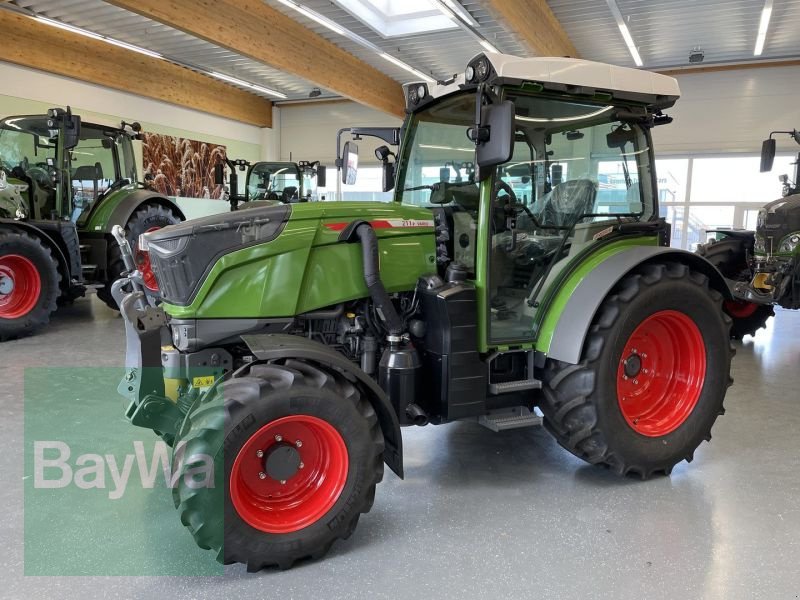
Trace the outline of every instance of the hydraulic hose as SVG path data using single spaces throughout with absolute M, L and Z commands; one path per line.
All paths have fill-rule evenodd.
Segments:
M 371 297 L 376 306 L 382 314 L 390 335 L 397 336 L 401 335 L 403 331 L 403 322 L 397 312 L 380 278 L 379 263 L 379 255 L 377 238 L 371 225 L 367 223 L 362 223 L 355 229 L 355 233 L 362 245 L 364 278 Z

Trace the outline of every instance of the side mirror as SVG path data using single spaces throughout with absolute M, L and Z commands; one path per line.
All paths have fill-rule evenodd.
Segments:
M 772 138 L 763 141 L 761 151 L 760 172 L 764 173 L 771 171 L 773 165 L 776 152 L 776 140 Z
M 486 131 L 486 135 L 476 131 L 479 140 L 476 147 L 476 163 L 479 168 L 479 179 L 483 180 L 489 176 L 491 168 L 510 160 L 513 154 L 514 145 L 515 113 L 514 102 L 507 100 L 500 103 L 482 107 L 480 129 Z
M 390 192 L 395 186 L 395 167 L 396 163 L 387 161 L 382 164 L 382 192 Z
M 316 171 L 317 187 L 324 188 L 326 187 L 326 167 L 322 165 L 317 165 Z
M 80 116 L 72 115 L 68 112 L 68 113 L 65 119 L 64 128 L 64 149 L 68 150 L 77 146 L 79 142 L 81 129 L 81 120 Z
M 217 162 L 214 167 L 214 181 L 215 185 L 220 186 L 225 185 L 224 176 L 224 166 L 221 162 Z
M 344 145 L 342 159 L 342 183 L 348 185 L 352 185 L 356 183 L 359 156 L 358 153 L 358 147 L 355 143 L 347 141 Z

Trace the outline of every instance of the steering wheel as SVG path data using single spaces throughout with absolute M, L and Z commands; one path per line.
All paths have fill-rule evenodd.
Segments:
M 40 186 L 46 188 L 53 187 L 53 182 L 47 170 L 41 167 L 35 166 L 29 166 L 25 172 L 28 177 L 36 182 Z
M 509 184 L 502 180 L 498 179 L 494 186 L 495 198 L 499 200 L 497 194 L 501 191 L 505 192 L 508 199 L 506 203 L 507 210 L 511 211 L 511 210 L 515 211 L 518 216 L 524 213 L 529 217 L 531 221 L 537 228 L 537 229 L 542 227 L 534 215 L 526 205 L 518 202 L 517 198 L 515 193 Z

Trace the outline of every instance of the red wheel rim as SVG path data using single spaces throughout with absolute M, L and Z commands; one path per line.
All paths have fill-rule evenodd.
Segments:
M 733 300 L 731 301 L 725 301 L 723 306 L 725 311 L 732 317 L 737 318 L 746 318 L 752 316 L 757 310 L 759 305 L 752 302 Z
M 159 290 L 158 284 L 152 268 L 149 252 L 138 249 L 138 239 L 137 242 L 137 247 L 134 256 L 137 267 L 142 275 L 144 286 L 149 290 L 155 292 Z M 146 230 L 145 233 L 156 231 L 162 227 L 155 226 Z
M 665 310 L 654 313 L 641 322 L 631 335 L 622 351 L 617 376 L 617 389 L 618 401 L 622 414 L 630 426 L 639 434 L 650 437 L 657 437 L 665 435 L 680 427 L 693 411 L 700 397 L 706 375 L 706 350 L 701 332 L 693 320 L 685 314 L 674 310 Z
M 348 452 L 342 436 L 330 423 L 310 415 L 294 415 L 278 419 L 262 427 L 249 438 L 237 455 L 230 474 L 229 491 L 232 503 L 239 516 L 252 527 L 267 533 L 280 534 L 298 531 L 316 522 L 330 510 L 339 498 L 346 483 L 348 471 Z M 278 479 L 275 471 L 269 468 L 270 455 L 277 451 L 299 454 L 300 464 L 294 473 L 283 480 Z
M 11 319 L 20 318 L 32 311 L 37 304 L 41 294 L 41 279 L 40 274 L 31 260 L 21 255 L 5 255 L 0 258 L 0 318 Z

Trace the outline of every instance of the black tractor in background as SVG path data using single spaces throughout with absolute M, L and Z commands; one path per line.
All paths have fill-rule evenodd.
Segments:
M 781 198 L 767 204 L 759 211 L 756 231 L 714 230 L 716 239 L 698 247 L 697 252 L 715 265 L 727 279 L 735 299 L 724 302 L 723 309 L 733 320 L 731 335 L 736 339 L 755 334 L 774 313 L 774 305 L 790 309 L 800 309 L 800 184 L 800 155 L 798 153 L 793 181 L 786 173 L 779 176 L 783 186 Z M 800 145 L 800 131 L 774 131 L 762 145 L 760 172 L 771 172 L 776 150 L 776 135 L 787 134 Z

